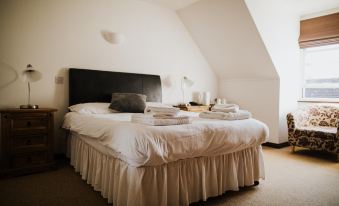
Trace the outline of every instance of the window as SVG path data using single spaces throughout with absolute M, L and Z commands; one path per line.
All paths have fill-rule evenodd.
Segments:
M 303 98 L 339 98 L 339 44 L 335 44 L 331 45 L 323 46 L 307 48 L 303 49 L 303 61 L 304 77 L 303 94 Z

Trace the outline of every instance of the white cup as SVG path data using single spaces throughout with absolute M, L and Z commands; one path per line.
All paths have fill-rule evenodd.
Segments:
M 202 99 L 202 104 L 205 105 L 210 105 L 210 92 L 203 92 Z

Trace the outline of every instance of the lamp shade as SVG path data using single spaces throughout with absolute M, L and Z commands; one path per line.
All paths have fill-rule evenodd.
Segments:
M 194 81 L 186 77 L 183 77 L 183 85 L 187 88 L 189 88 L 193 86 L 194 82 Z
M 32 65 L 28 64 L 30 65 L 27 65 L 27 69 L 23 71 L 21 75 L 22 79 L 22 81 L 27 82 L 35 82 L 41 79 L 42 78 L 42 74 L 38 71 L 34 69 L 33 69 Z

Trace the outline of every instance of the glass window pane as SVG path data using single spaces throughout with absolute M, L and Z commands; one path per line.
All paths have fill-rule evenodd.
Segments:
M 339 98 L 339 45 L 338 44 L 334 45 L 310 48 L 304 50 L 304 97 L 325 98 Z

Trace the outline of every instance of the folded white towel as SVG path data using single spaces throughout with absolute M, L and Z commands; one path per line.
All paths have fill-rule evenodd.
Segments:
M 167 114 L 163 114 L 159 113 L 161 114 L 157 113 L 159 114 L 144 114 L 155 118 L 162 119 L 162 118 L 165 119 L 169 119 L 174 118 L 179 116 Z
M 228 113 L 222 112 L 218 112 L 208 111 L 200 113 L 199 116 L 201 118 L 213 119 L 228 120 L 239 120 L 251 118 L 251 113 L 245 110 L 239 110 L 238 112 L 234 113 L 230 112 Z
M 147 125 L 160 126 L 177 125 L 186 124 L 190 124 L 191 122 L 191 118 L 187 116 L 172 116 L 162 117 L 158 116 L 154 117 L 153 115 L 141 114 L 133 114 L 131 117 L 131 121 L 135 123 L 145 124 Z
M 235 113 L 239 111 L 239 106 L 233 106 L 235 107 L 221 108 L 214 108 L 214 106 L 211 110 L 211 111 L 218 112 L 222 112 L 226 113 L 230 112 Z
M 215 105 L 211 108 L 211 111 L 218 112 L 223 112 L 228 113 L 226 112 L 231 112 L 235 113 L 239 111 L 239 106 L 235 104 L 220 104 L 218 105 L 219 104 Z
M 240 107 L 236 104 L 217 104 L 213 106 L 213 108 L 218 109 L 223 109 L 233 107 L 238 107 L 238 108 Z
M 237 107 L 229 107 L 231 108 L 218 109 L 212 108 L 211 111 L 216 112 L 230 113 L 228 112 L 232 113 L 235 113 L 239 111 L 239 108 Z
M 239 111 L 239 106 L 235 104 L 216 104 L 218 105 L 214 105 L 211 109 L 211 111 L 218 112 L 223 112 L 228 113 L 226 112 L 231 112 L 235 113 Z
M 180 110 L 179 108 L 171 107 L 159 107 L 149 106 L 145 108 L 144 113 L 144 114 L 159 115 L 165 115 L 174 116 L 179 115 L 177 114 L 181 111 Z

